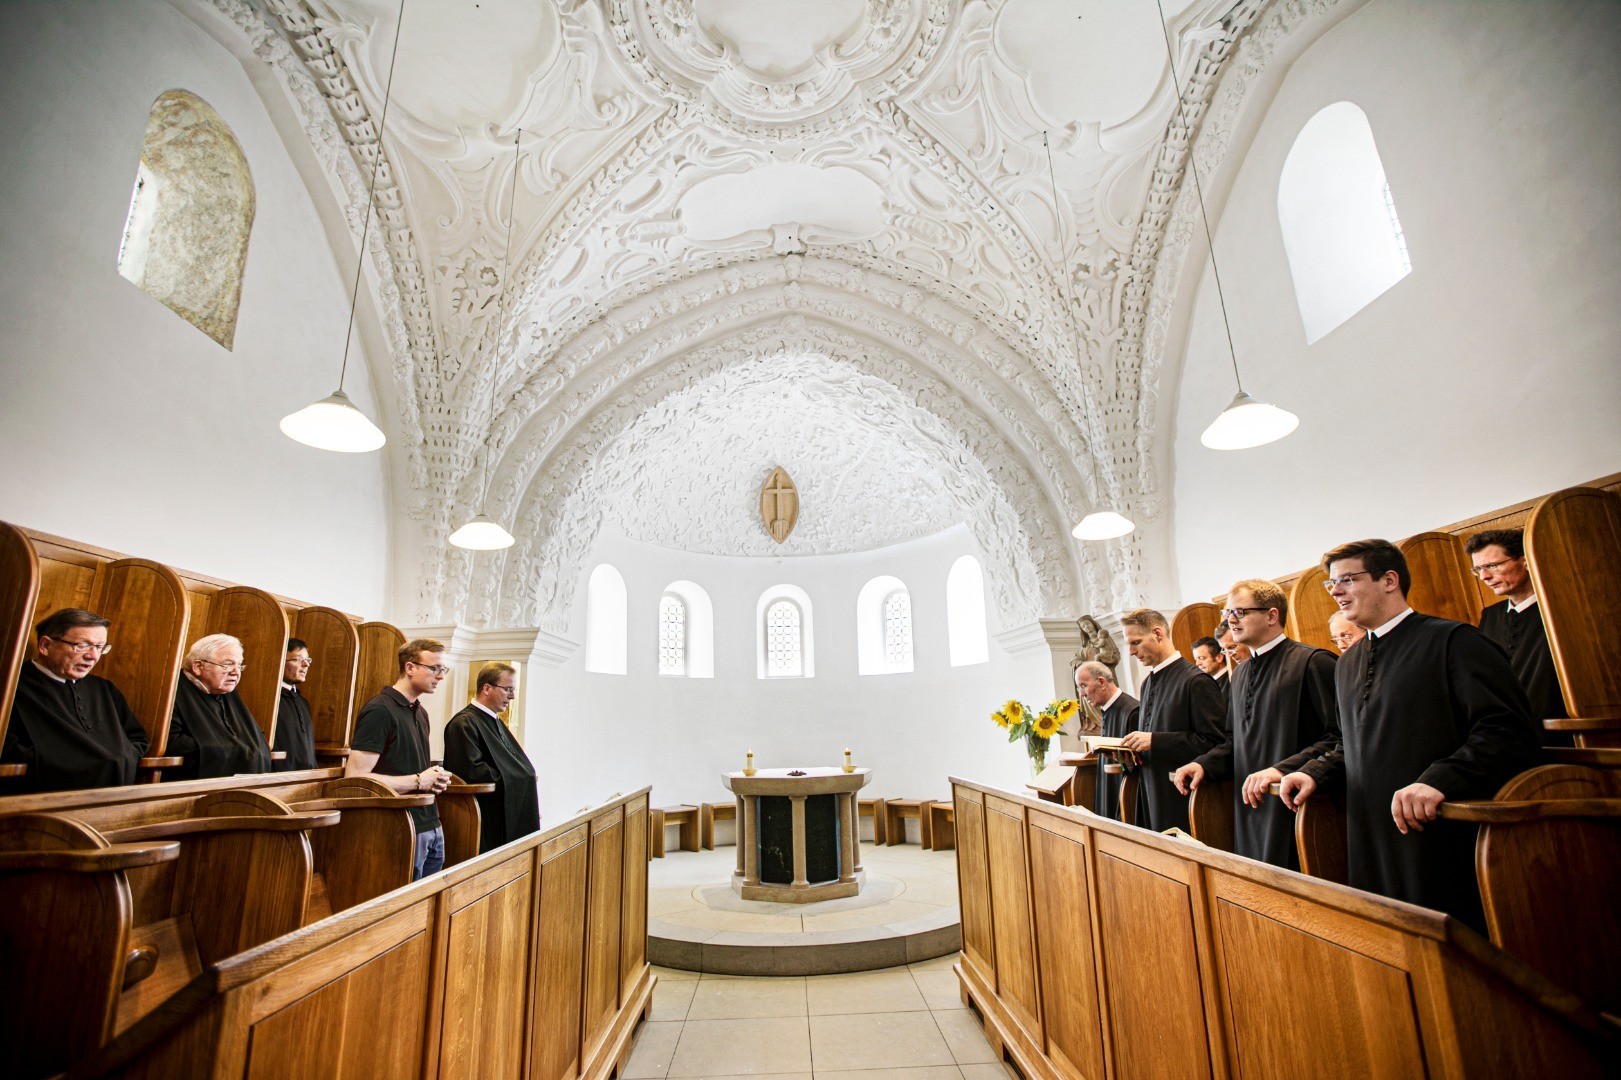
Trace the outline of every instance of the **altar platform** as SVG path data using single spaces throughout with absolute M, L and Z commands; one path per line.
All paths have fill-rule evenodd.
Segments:
M 914 845 L 880 846 L 864 843 L 860 850 L 867 877 L 860 895 L 809 904 L 744 900 L 731 887 L 737 853 L 730 845 L 703 852 L 674 851 L 650 863 L 648 913 L 649 959 L 654 965 L 719 974 L 752 975 L 811 975 L 863 971 L 914 963 L 956 952 L 962 946 L 954 851 L 928 851 Z

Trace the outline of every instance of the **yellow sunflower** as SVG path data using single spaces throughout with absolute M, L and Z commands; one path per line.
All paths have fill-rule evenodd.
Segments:
M 1015 700 L 1010 700 L 1003 706 L 1003 710 L 1012 726 L 1023 722 L 1025 718 L 1025 707 L 1019 702 Z
M 1011 726 L 1008 718 L 1004 712 L 1000 711 L 996 711 L 991 714 L 991 719 L 1001 728 L 1005 730 Z
M 1057 717 L 1060 725 L 1066 723 L 1075 716 L 1079 709 L 1078 701 L 1074 699 L 1066 699 L 1057 703 Z
M 1057 717 L 1043 712 L 1033 722 L 1033 733 L 1039 738 L 1049 738 L 1057 732 L 1061 722 Z

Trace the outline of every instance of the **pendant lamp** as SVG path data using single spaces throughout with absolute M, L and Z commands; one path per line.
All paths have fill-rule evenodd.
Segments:
M 1072 534 L 1075 538 L 1083 540 L 1106 540 L 1126 535 L 1135 530 L 1135 524 L 1131 520 L 1112 510 L 1097 510 L 1085 516 L 1072 530 Z
M 389 105 L 406 0 L 401 0 L 377 137 L 377 151 L 374 155 L 361 242 L 358 254 L 338 387 L 331 395 L 282 418 L 279 427 L 289 438 L 318 449 L 347 453 L 369 452 L 381 448 L 387 440 L 383 431 L 355 406 L 343 390 L 373 207 L 376 181 L 382 157 L 382 141 Z

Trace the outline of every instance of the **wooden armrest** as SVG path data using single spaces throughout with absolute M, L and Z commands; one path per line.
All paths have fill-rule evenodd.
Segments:
M 315 744 L 315 750 L 317 757 L 325 757 L 341 759 L 346 759 L 351 753 L 350 748 L 333 744 Z
M 1559 799 L 1549 800 L 1493 802 L 1481 801 L 1443 802 L 1438 809 L 1439 816 L 1444 819 L 1489 824 L 1516 824 L 1556 818 L 1621 818 L 1621 799 Z
M 287 752 L 283 751 L 271 750 L 269 756 L 271 761 L 285 761 L 287 758 Z
M 0 872 L 36 870 L 95 873 L 128 869 L 176 860 L 179 855 L 179 843 L 168 842 L 155 844 L 119 843 L 106 848 L 70 850 L 27 850 L 0 852 Z
M 412 794 L 408 795 L 343 797 L 317 799 L 289 804 L 294 813 L 313 813 L 317 812 L 371 809 L 404 809 L 432 805 L 435 797 L 430 794 Z
M 126 828 L 102 833 L 107 839 L 122 842 L 129 842 L 232 831 L 269 831 L 288 832 L 335 825 L 342 816 L 336 811 L 269 816 L 224 816 L 180 819 Z
M 447 795 L 476 795 L 493 793 L 496 789 L 496 783 L 479 783 L 475 784 L 461 783 L 453 783 L 440 794 Z
M 0 764 L 0 778 L 11 778 L 20 777 L 26 774 L 27 770 L 26 764 L 20 763 L 7 763 L 5 764 Z
M 1621 748 L 1607 748 L 1543 747 L 1543 759 L 1550 764 L 1590 765 L 1604 767 L 1621 767 Z
M 1541 722 L 1548 731 L 1578 733 L 1603 732 L 1621 732 L 1621 717 L 1584 717 L 1582 718 L 1549 718 Z
M 163 756 L 161 757 L 144 757 L 139 760 L 138 767 L 142 769 L 158 769 L 180 767 L 183 763 L 183 756 Z

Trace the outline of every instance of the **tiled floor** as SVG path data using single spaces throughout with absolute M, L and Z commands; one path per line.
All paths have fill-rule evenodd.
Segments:
M 659 969 L 651 1019 L 641 1026 L 624 1079 L 665 1077 L 756 1077 L 765 1080 L 807 1080 L 824 1077 L 848 1080 L 1005 1080 L 1018 1074 L 998 1062 L 982 1032 L 977 1015 L 961 1004 L 950 956 L 904 967 L 847 975 L 777 978 L 744 978 Z

